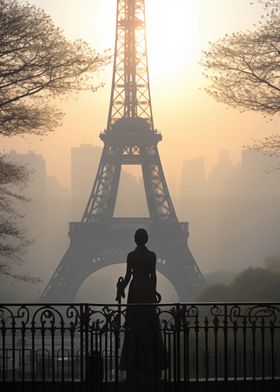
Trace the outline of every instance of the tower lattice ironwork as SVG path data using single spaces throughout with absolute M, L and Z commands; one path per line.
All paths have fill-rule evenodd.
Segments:
M 116 36 L 111 97 L 106 131 L 99 135 L 104 144 L 102 155 L 92 190 L 81 222 L 70 222 L 70 246 L 42 295 L 40 301 L 65 301 L 74 299 L 77 291 L 85 279 L 100 268 L 117 263 L 124 262 L 135 230 L 139 227 L 146 227 L 149 233 L 151 248 L 155 250 L 158 256 L 158 270 L 173 284 L 180 300 L 191 300 L 201 288 L 205 286 L 205 281 L 187 245 L 188 224 L 179 222 L 170 196 L 162 167 L 157 146 L 162 137 L 154 127 L 151 102 L 145 24 L 145 0 L 117 0 Z M 122 165 L 141 165 L 149 214 L 150 218 L 113 218 Z

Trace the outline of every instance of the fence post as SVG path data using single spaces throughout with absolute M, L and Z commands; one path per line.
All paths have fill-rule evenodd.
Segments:
M 224 305 L 224 328 L 223 326 L 224 332 L 224 381 L 227 381 L 228 379 L 228 318 L 227 312 L 228 313 L 227 305 Z
M 177 385 L 180 383 L 181 374 L 180 363 L 180 336 L 181 316 L 181 310 L 180 303 L 177 303 L 176 306 L 176 316 L 175 321 L 176 335 L 175 333 L 176 339 L 176 348 L 174 347 L 177 353 L 176 354 L 176 367 L 175 365 L 176 373 L 174 374 L 174 378 Z

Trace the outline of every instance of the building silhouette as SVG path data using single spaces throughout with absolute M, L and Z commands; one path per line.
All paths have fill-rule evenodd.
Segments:
M 73 147 L 71 150 L 71 220 L 80 220 L 89 194 L 92 187 L 92 173 L 96 173 L 102 151 L 101 147 L 88 144 L 83 144 L 78 147 Z M 122 168 L 118 193 L 114 215 L 119 217 L 126 216 L 131 217 L 136 216 L 143 217 L 148 215 L 147 205 L 144 192 L 144 186 L 142 176 L 137 173 L 134 174 L 125 169 Z
M 202 267 L 206 272 L 221 271 L 239 271 L 250 266 L 258 266 L 262 265 L 264 258 L 272 255 L 279 254 L 280 208 L 279 210 L 280 190 L 279 171 L 274 169 L 278 166 L 277 158 L 265 156 L 258 152 L 244 149 L 241 153 L 241 162 L 235 163 L 231 160 L 228 152 L 222 150 L 217 161 L 206 178 L 203 159 L 185 161 L 182 168 L 180 197 L 181 201 L 181 213 L 184 218 L 192 222 L 191 229 L 190 244 L 199 258 Z
M 271 169 L 278 163 L 271 156 L 263 156 L 260 152 L 249 150 L 243 150 L 239 169 L 236 175 L 225 181 L 222 194 L 219 213 L 219 255 L 220 263 L 224 264 L 227 268 L 234 268 L 240 270 L 250 266 L 258 266 L 262 265 L 265 258 L 279 253 L 280 249 L 279 237 L 280 225 L 280 210 L 279 206 L 280 194 L 280 185 L 278 172 Z
M 71 221 L 80 220 L 89 194 L 92 186 L 93 177 L 92 173 L 96 173 L 102 151 L 101 147 L 88 144 L 83 144 L 78 147 L 71 147 L 71 191 L 70 189 L 71 196 Z
M 42 283 L 34 284 L 18 281 L 2 276 L 0 286 L 0 296 L 2 300 L 13 301 L 29 301 L 37 299 L 41 288 L 53 267 L 54 263 L 61 254 L 67 242 L 67 236 L 65 232 L 66 223 L 69 218 L 69 191 L 59 184 L 55 177 L 47 176 L 46 163 L 43 156 L 32 151 L 23 154 L 13 150 L 6 154 L 8 160 L 15 163 L 25 165 L 28 169 L 30 173 L 30 177 L 25 186 L 22 188 L 13 187 L 13 191 L 22 195 L 29 199 L 25 202 L 15 201 L 14 204 L 15 211 L 20 215 L 17 219 L 18 224 L 22 229 L 24 233 L 25 239 L 30 241 L 30 245 L 26 247 L 22 255 L 23 265 L 13 264 L 13 272 L 19 275 L 38 277 L 42 280 Z

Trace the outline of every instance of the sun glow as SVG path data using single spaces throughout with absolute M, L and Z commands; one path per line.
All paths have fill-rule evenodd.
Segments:
M 146 18 L 146 25 L 148 52 L 150 76 L 153 83 L 166 78 L 169 78 L 171 73 L 173 78 L 183 68 L 188 68 L 197 62 L 197 56 L 194 54 L 199 51 L 198 45 L 200 37 L 200 33 L 198 23 L 198 13 L 197 6 L 193 0 L 152 0 L 145 0 Z M 95 12 L 96 16 L 96 23 L 91 27 L 92 41 L 93 46 L 96 47 L 96 38 L 98 35 L 98 48 L 114 48 L 116 8 L 117 0 L 112 0 L 105 2 L 98 0 L 100 3 Z M 104 29 L 104 21 L 106 21 L 105 27 Z
M 169 0 L 153 0 L 151 1 L 146 1 L 146 25 L 148 46 L 149 64 L 150 72 L 153 79 L 161 79 L 166 77 L 170 77 L 170 73 L 174 74 L 182 67 L 190 66 L 194 60 L 194 55 L 197 49 L 198 39 L 198 27 L 196 21 L 194 3 L 186 0 L 173 0 L 172 4 Z

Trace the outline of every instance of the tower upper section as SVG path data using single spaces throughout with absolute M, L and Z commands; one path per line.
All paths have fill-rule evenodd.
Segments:
M 145 16 L 145 0 L 118 0 L 117 5 L 116 35 L 112 86 L 109 112 L 107 126 L 107 131 L 110 131 L 117 120 L 124 118 L 143 118 L 149 123 L 151 131 L 154 129 L 151 104 L 146 41 Z

